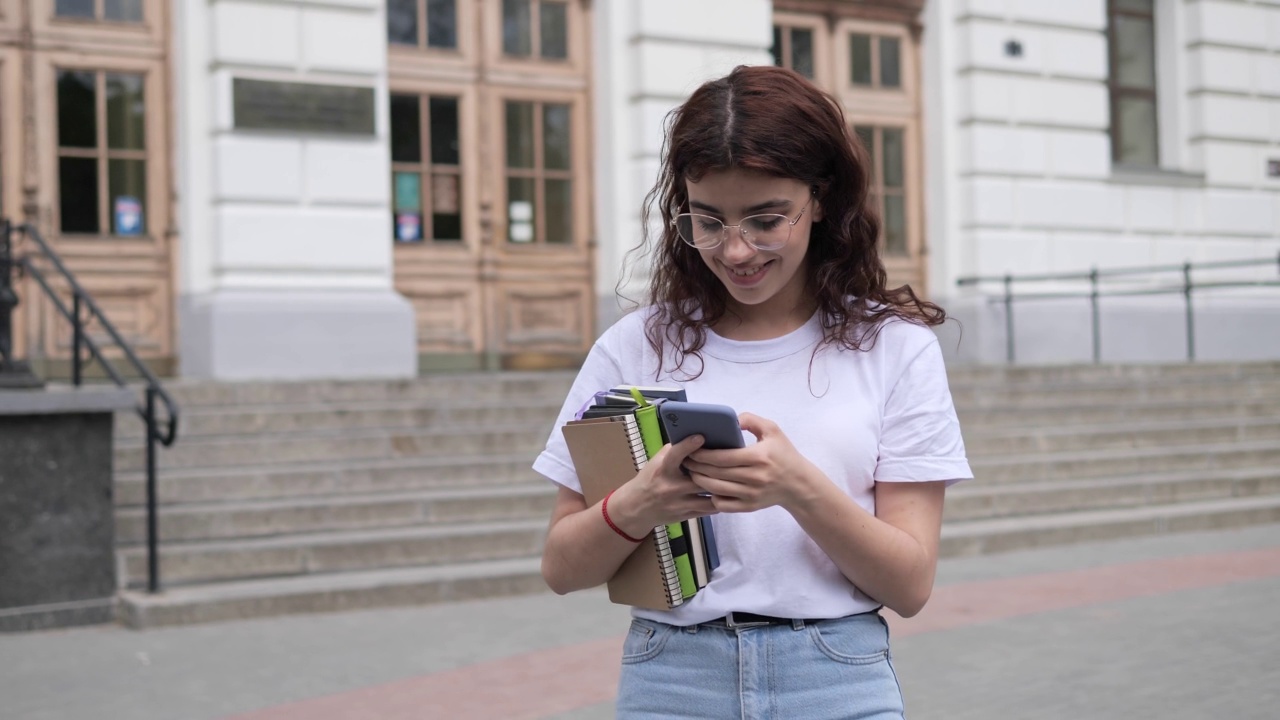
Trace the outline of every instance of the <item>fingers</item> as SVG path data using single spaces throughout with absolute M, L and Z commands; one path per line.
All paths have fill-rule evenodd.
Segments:
M 700 435 L 693 435 L 677 443 L 665 446 L 654 459 L 662 464 L 663 468 L 668 468 L 677 473 L 679 467 L 690 454 L 702 447 L 705 439 Z
M 739 415 L 739 424 L 742 429 L 754 435 L 758 440 L 762 440 L 767 435 L 772 434 L 778 430 L 777 424 L 770 420 L 748 412 L 744 412 Z

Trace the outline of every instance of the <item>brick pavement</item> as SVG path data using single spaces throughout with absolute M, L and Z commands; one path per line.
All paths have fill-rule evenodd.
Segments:
M 925 612 L 909 621 L 891 616 L 895 656 L 912 718 L 983 718 L 1276 717 L 1280 688 L 1280 525 L 1246 530 L 1122 541 L 943 561 L 936 592 Z M 609 717 L 626 609 L 609 606 L 600 592 L 558 598 L 550 595 L 443 607 L 336 614 L 133 633 L 113 627 L 0 637 L 0 668 L 35 659 L 34 669 L 0 673 L 0 696 L 26 720 L 82 717 L 265 720 L 376 718 L 512 718 L 578 720 Z M 165 665 L 165 673 L 125 672 L 107 667 L 108 658 L 142 663 L 119 652 L 130 645 L 147 648 L 149 663 Z M 53 689 L 69 682 L 70 693 Z

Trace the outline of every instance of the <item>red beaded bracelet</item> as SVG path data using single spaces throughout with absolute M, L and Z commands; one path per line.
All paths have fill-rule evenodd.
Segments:
M 635 538 L 629 535 L 619 528 L 612 520 L 609 515 L 607 508 L 607 504 L 609 499 L 615 490 L 607 494 L 602 501 L 601 506 L 603 517 L 608 526 L 620 536 L 633 543 L 639 543 L 643 541 L 643 538 Z

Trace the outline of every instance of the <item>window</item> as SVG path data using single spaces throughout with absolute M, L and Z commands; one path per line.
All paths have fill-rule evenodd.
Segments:
M 393 232 L 395 241 L 405 243 L 429 241 L 458 242 L 462 241 L 461 174 L 459 132 L 459 100 L 455 97 L 392 94 L 390 98 L 393 208 Z
M 457 13 L 456 0 L 387 0 L 387 25 L 389 44 L 425 48 L 452 50 L 457 48 Z
M 1108 35 L 1110 59 L 1109 88 L 1111 111 L 1110 131 L 1113 163 L 1125 165 L 1154 167 L 1158 165 L 1157 105 L 1155 64 L 1155 20 L 1152 0 L 1108 0 Z
M 869 152 L 872 164 L 870 189 L 872 206 L 878 209 L 882 224 L 881 233 L 883 251 L 888 255 L 899 256 L 908 255 L 906 179 L 905 166 L 905 129 L 898 127 L 859 125 L 854 127 L 855 132 Z
M 566 2 L 554 2 L 550 0 L 502 0 L 502 46 L 505 55 L 515 57 L 533 57 L 552 60 L 562 60 L 568 58 L 568 7 Z
M 902 87 L 901 50 L 901 42 L 899 38 L 890 36 L 882 36 L 859 33 L 851 33 L 849 37 L 850 57 L 850 77 L 852 85 L 862 87 L 896 89 Z
M 814 35 L 811 29 L 773 25 L 773 45 L 771 49 L 775 65 L 792 69 L 810 79 L 815 78 L 814 61 Z
M 55 0 L 55 15 L 60 18 L 77 18 L 137 23 L 143 20 L 142 0 Z
M 144 79 L 143 75 L 83 70 L 62 70 L 57 73 L 58 168 L 60 229 L 64 233 L 103 234 L 104 227 L 113 236 L 138 236 L 146 233 L 147 153 L 145 139 Z
M 566 104 L 510 101 L 505 103 L 506 163 L 508 241 L 514 243 L 538 243 L 568 245 L 572 243 L 572 186 L 570 106 Z

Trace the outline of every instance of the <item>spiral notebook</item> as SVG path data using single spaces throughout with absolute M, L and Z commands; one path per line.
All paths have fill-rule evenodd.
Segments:
M 646 464 L 648 456 L 635 414 L 627 414 L 573 421 L 565 424 L 562 430 L 581 485 L 584 498 L 589 507 L 596 504 L 606 495 L 632 478 Z M 610 600 L 615 603 L 657 610 L 667 610 L 681 605 L 685 599 L 666 526 L 658 526 L 644 538 L 607 584 Z

